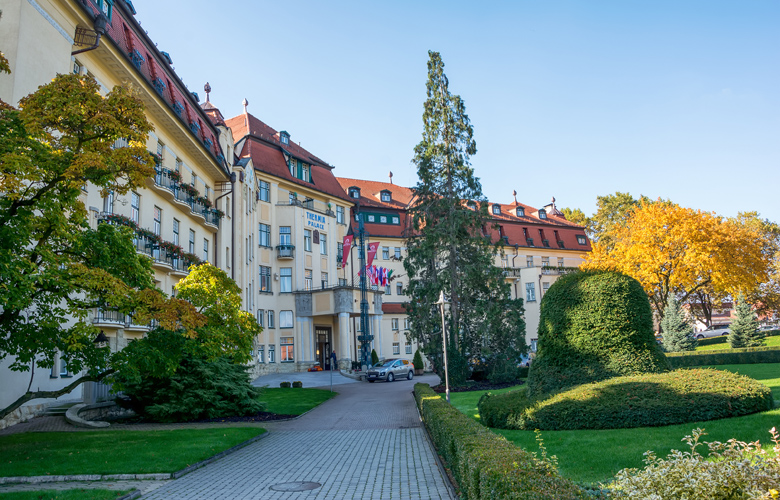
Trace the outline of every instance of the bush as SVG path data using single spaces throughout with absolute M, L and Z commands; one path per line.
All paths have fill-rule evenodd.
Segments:
M 303 386 L 302 381 L 293 381 L 292 386 L 292 388 L 302 388 Z
M 724 444 L 719 442 L 705 443 L 710 451 L 710 460 L 698 453 L 697 448 L 703 445 L 698 441 L 704 433 L 702 429 L 695 429 L 692 436 L 687 436 L 683 439 L 691 448 L 690 452 L 672 451 L 666 459 L 659 458 L 652 452 L 646 452 L 645 469 L 624 469 L 617 473 L 615 481 L 606 487 L 611 490 L 611 497 L 616 500 L 627 500 L 639 498 L 669 499 L 686 498 L 731 499 L 764 498 L 778 498 L 777 491 L 780 486 L 780 439 L 774 427 L 770 431 L 774 445 L 774 457 L 768 457 L 758 444 L 740 442 L 733 439 Z
M 424 363 L 421 355 L 419 350 L 418 348 L 415 352 L 413 359 L 413 365 L 415 370 L 423 370 L 424 368 Z
M 649 374 L 619 377 L 595 383 L 582 385 L 543 400 L 530 400 L 515 392 L 491 396 L 480 401 L 479 408 L 481 419 L 493 426 L 514 429 L 568 430 L 581 429 L 609 429 L 667 425 L 740 416 L 772 409 L 773 399 L 770 389 L 751 378 L 729 372 L 711 369 L 690 369 L 658 374 Z
M 373 349 L 372 348 L 371 355 L 371 362 L 372 366 L 376 365 L 379 361 L 379 358 L 375 350 Z
M 536 396 L 556 392 L 565 388 L 618 376 L 668 371 L 669 365 L 654 337 L 651 307 L 640 282 L 623 274 L 612 272 L 585 271 L 568 274 L 558 279 L 549 289 L 542 300 L 538 335 L 537 354 L 529 373 L 529 395 Z
M 414 389 L 415 397 L 425 426 L 438 452 L 452 473 L 460 491 L 461 498 L 472 500 L 507 498 L 516 499 L 556 499 L 569 500 L 586 498 L 584 492 L 571 482 L 559 476 L 551 459 L 541 458 L 514 445 L 463 414 L 444 401 L 426 384 L 417 383 Z
M 731 364 L 780 363 L 780 348 L 774 347 L 760 347 L 758 348 L 749 348 L 722 350 L 699 352 L 671 353 L 667 354 L 667 358 L 671 366 L 676 369 L 678 368 L 700 366 L 709 366 Z
M 291 383 L 287 381 L 285 381 L 280 383 L 280 388 L 289 388 L 291 387 Z
M 251 385 L 245 366 L 237 364 L 226 358 L 209 361 L 186 354 L 182 359 L 180 368 L 168 378 L 143 377 L 133 380 L 123 379 L 121 374 L 117 374 L 125 396 L 130 399 L 124 403 L 138 413 L 160 422 L 179 422 L 192 420 L 256 414 L 264 409 L 263 404 L 257 401 L 260 391 Z
M 717 337 L 704 338 L 697 341 L 697 346 L 703 346 L 719 344 L 724 344 L 728 342 L 728 336 L 719 336 Z M 780 336 L 780 330 L 771 330 L 763 332 L 766 337 Z

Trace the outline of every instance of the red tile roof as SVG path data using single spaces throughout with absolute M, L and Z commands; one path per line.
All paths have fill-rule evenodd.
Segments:
M 390 183 L 356 179 L 337 177 L 338 182 L 340 183 L 345 192 L 349 193 L 349 187 L 356 187 L 360 189 L 360 202 L 362 206 L 366 206 L 396 209 L 407 209 L 410 205 L 414 197 L 414 193 L 413 189 L 397 185 Z M 381 202 L 381 192 L 386 190 L 391 193 L 391 202 Z
M 385 303 L 383 302 L 382 306 L 382 310 L 384 314 L 406 314 L 405 304 L 401 303 Z
M 283 179 L 289 182 L 310 188 L 340 199 L 351 201 L 339 184 L 332 172 L 332 167 L 298 145 L 282 145 L 278 140 L 278 133 L 255 117 L 247 113 L 225 120 L 226 125 L 232 130 L 233 136 L 237 143 L 246 138 L 242 148 L 238 155 L 242 158 L 252 158 L 255 169 Z M 311 183 L 296 178 L 291 175 L 285 159 L 285 153 L 289 153 L 294 157 L 311 164 Z M 277 140 L 273 140 L 273 135 L 277 135 Z

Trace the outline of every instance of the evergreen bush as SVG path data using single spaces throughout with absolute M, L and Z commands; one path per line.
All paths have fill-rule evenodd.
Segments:
M 379 358 L 375 350 L 373 349 L 372 348 L 371 355 L 371 362 L 372 366 L 376 365 L 379 361 Z
M 415 352 L 413 359 L 413 365 L 415 370 L 423 370 L 424 368 L 424 363 L 421 355 L 419 350 L 418 348 Z
M 698 352 L 668 353 L 667 360 L 674 369 L 685 367 L 736 364 L 775 363 L 780 363 L 780 348 L 776 347 L 760 347 L 756 348 L 748 348 Z
M 732 348 L 761 347 L 765 345 L 764 337 L 764 333 L 758 330 L 758 322 L 751 308 L 741 293 L 737 299 L 736 310 L 736 317 L 729 329 L 728 342 Z
M 697 342 L 693 335 L 693 327 L 684 314 L 674 296 L 670 294 L 667 306 L 664 311 L 664 316 L 660 324 L 662 331 L 664 349 L 668 352 L 692 351 L 696 349 Z
M 280 383 L 280 388 L 291 388 L 291 383 L 287 381 L 284 381 Z
M 303 386 L 302 381 L 293 381 L 292 386 L 292 388 L 302 388 Z
M 668 371 L 669 365 L 654 336 L 651 308 L 645 292 L 638 281 L 620 273 L 600 271 L 581 271 L 562 276 L 552 285 L 542 299 L 536 357 L 528 374 L 529 396 L 548 394 L 568 387 L 618 376 Z
M 609 429 L 667 425 L 740 416 L 773 409 L 774 404 L 770 389 L 752 378 L 730 372 L 712 369 L 684 369 L 671 372 L 618 377 L 590 384 L 584 384 L 542 400 L 527 399 L 521 391 L 483 397 L 479 403 L 480 419 L 488 425 L 500 428 L 534 430 Z
M 258 389 L 252 386 L 245 366 L 233 363 L 230 359 L 222 357 L 210 362 L 194 355 L 188 354 L 183 357 L 179 369 L 168 378 L 142 377 L 138 379 L 123 379 L 121 373 L 116 376 L 121 382 L 123 393 L 128 399 L 125 404 L 141 415 L 160 422 L 176 422 L 234 416 L 252 415 L 264 410 L 263 404 L 257 400 L 260 393 Z

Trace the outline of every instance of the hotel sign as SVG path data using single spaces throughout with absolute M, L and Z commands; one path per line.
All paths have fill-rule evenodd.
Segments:
M 316 229 L 323 230 L 325 229 L 326 220 L 325 216 L 306 211 L 306 224 L 308 227 L 312 227 Z

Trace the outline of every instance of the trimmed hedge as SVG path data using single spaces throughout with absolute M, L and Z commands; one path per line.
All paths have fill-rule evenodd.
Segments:
M 674 369 L 678 368 L 700 366 L 708 366 L 732 364 L 776 363 L 780 362 L 780 348 L 776 347 L 757 347 L 753 348 L 746 348 L 711 351 L 676 353 L 667 353 L 666 355 L 670 364 Z
M 610 429 L 668 425 L 740 416 L 773 409 L 774 404 L 770 389 L 752 378 L 730 372 L 712 369 L 685 369 L 661 374 L 649 374 L 619 377 L 595 383 L 582 385 L 543 400 L 524 399 L 521 391 L 485 397 L 479 403 L 480 418 L 488 425 L 502 428 L 532 430 Z
M 728 343 L 728 335 L 724 335 L 722 336 L 704 338 L 697 341 L 697 346 L 703 346 L 719 344 L 724 344 Z M 763 332 L 766 337 L 780 336 L 780 330 L 768 330 Z M 696 335 L 701 332 L 698 332 L 693 335 Z
M 514 445 L 463 414 L 446 402 L 427 385 L 418 383 L 414 388 L 415 398 L 424 423 L 435 446 L 457 482 L 461 497 L 468 500 L 496 499 L 557 499 L 568 500 L 587 498 L 582 489 L 558 475 L 553 465 Z
M 652 311 L 645 291 L 637 280 L 620 273 L 604 271 L 583 271 L 562 276 L 549 289 L 542 299 L 538 334 L 537 355 L 531 366 L 528 382 L 530 396 L 537 396 L 554 393 L 566 388 L 619 376 L 669 371 L 670 367 L 655 339 L 653 328 Z

